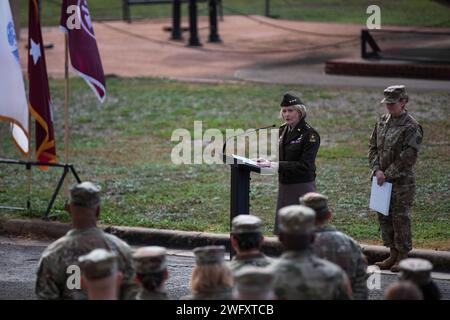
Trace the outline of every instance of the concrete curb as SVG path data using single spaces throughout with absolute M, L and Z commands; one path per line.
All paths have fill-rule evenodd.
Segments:
M 228 251 L 230 247 L 229 234 L 224 234 L 155 229 L 138 227 L 110 226 L 101 226 L 106 232 L 116 235 L 127 242 L 131 245 L 159 245 L 174 249 L 192 249 L 196 247 L 208 245 L 225 245 Z M 62 236 L 70 230 L 70 224 L 55 222 L 48 222 L 36 219 L 32 220 L 28 220 L 10 219 L 11 220 L 0 220 L 0 234 L 19 236 L 27 236 L 51 239 L 56 239 Z M 446 251 L 442 251 L 421 249 L 414 249 L 409 255 L 410 257 L 427 259 L 434 265 L 434 271 L 450 273 L 450 252 Z M 362 250 L 367 257 L 370 265 L 387 257 L 389 252 L 388 249 L 382 246 L 368 245 L 361 244 Z M 266 237 L 263 250 L 266 254 L 276 256 L 281 253 L 282 247 L 276 238 L 270 237 Z

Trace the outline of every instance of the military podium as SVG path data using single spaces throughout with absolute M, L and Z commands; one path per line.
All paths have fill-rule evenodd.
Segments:
M 231 173 L 231 180 L 230 187 L 231 185 L 230 204 L 230 223 L 235 216 L 242 214 L 249 214 L 250 200 L 249 194 L 250 192 L 250 179 L 251 181 L 250 173 L 253 172 L 265 175 L 270 175 L 276 173 L 276 168 L 264 168 L 259 166 L 255 161 L 235 155 L 227 156 L 224 155 L 224 162 L 230 165 Z

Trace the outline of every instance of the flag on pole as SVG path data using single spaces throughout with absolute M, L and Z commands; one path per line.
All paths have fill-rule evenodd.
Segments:
M 95 93 L 102 104 L 106 96 L 106 88 L 104 74 L 95 36 L 91 18 L 86 0 L 63 0 L 62 4 L 60 25 L 62 29 L 68 36 L 70 58 L 72 66 L 78 74 L 82 77 Z
M 38 0 L 29 0 L 29 14 L 28 65 L 29 87 L 29 102 L 31 115 L 36 119 L 36 157 L 40 162 L 51 163 L 56 163 L 56 158 L 55 139 L 54 135 L 52 107 L 47 72 L 45 54 L 43 43 L 39 14 Z
M 29 151 L 29 114 L 24 85 L 24 82 L 20 65 L 14 25 L 10 8 L 9 1 L 1 1 L 0 2 L 0 98 L 0 120 L 4 120 L 10 122 L 12 135 L 15 143 L 19 149 L 23 154 L 27 155 Z

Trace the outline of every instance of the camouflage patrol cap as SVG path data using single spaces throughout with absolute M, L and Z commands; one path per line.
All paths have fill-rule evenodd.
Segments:
M 283 97 L 282 101 L 280 105 L 282 107 L 286 107 L 296 105 L 303 105 L 303 103 L 300 99 L 299 97 L 286 93 Z
M 258 293 L 267 292 L 273 290 L 275 277 L 273 273 L 267 268 L 265 268 L 248 265 L 243 267 L 236 272 L 234 276 L 235 285 L 239 292 L 246 293 Z
M 409 100 L 408 99 L 408 95 L 407 97 L 405 86 L 403 85 L 393 85 L 395 86 L 390 86 L 385 89 L 384 92 L 384 97 L 381 103 L 396 103 L 403 99 Z
M 78 258 L 79 265 L 83 275 L 89 280 L 94 280 L 98 279 L 105 278 L 114 274 L 118 269 L 118 259 L 117 255 L 113 252 L 102 249 L 95 249 L 89 253 Z
M 261 227 L 262 223 L 261 219 L 255 216 L 246 214 L 242 214 L 244 215 L 239 215 L 235 217 L 232 221 L 232 233 L 236 234 L 249 233 L 261 233 Z
M 312 209 L 307 207 L 303 205 L 290 205 L 279 210 L 279 228 L 280 232 L 292 234 L 305 235 L 313 233 L 315 226 L 315 213 Z
M 85 181 L 72 187 L 70 190 L 70 199 L 72 204 L 76 206 L 84 207 L 88 208 L 98 206 L 100 203 L 100 194 L 101 188 L 97 185 L 96 185 L 89 181 Z
M 313 192 L 309 192 L 299 199 L 301 205 L 307 206 L 308 207 L 314 210 L 316 214 L 316 218 L 321 218 L 330 211 L 327 205 L 328 198 L 324 195 L 317 193 Z
M 225 247 L 223 246 L 205 246 L 203 247 L 199 247 L 195 248 L 193 252 L 194 252 L 196 259 L 196 261 L 197 265 L 201 265 L 220 264 L 224 262 Z
M 140 248 L 133 254 L 133 260 L 135 267 L 136 273 L 141 274 L 157 273 L 167 270 L 166 251 L 165 247 L 155 246 L 149 246 Z
M 401 272 L 401 278 L 405 280 L 410 280 L 419 285 L 425 284 L 431 280 L 431 273 L 433 266 L 428 260 L 417 258 L 409 258 L 402 260 L 399 264 L 399 268 Z

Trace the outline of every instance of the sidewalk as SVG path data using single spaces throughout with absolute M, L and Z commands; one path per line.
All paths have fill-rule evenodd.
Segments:
M 189 35 L 185 32 L 183 41 L 169 41 L 170 34 L 162 30 L 172 24 L 170 19 L 143 20 L 130 24 L 120 21 L 93 22 L 105 74 L 106 76 L 131 77 L 162 77 L 176 80 L 213 83 L 243 81 L 252 81 L 293 85 L 312 85 L 346 87 L 369 87 L 384 88 L 389 83 L 403 82 L 408 88 L 420 90 L 448 91 L 450 81 L 330 75 L 325 73 L 325 64 L 327 60 L 347 58 L 360 58 L 360 32 L 366 25 L 308 22 L 272 19 L 264 16 L 227 16 L 219 25 L 219 32 L 223 43 L 207 43 L 209 30 L 207 17 L 199 17 L 199 34 L 203 47 L 187 47 L 186 42 Z M 62 32 L 56 27 L 43 28 L 44 42 L 54 44 L 53 49 L 46 50 L 46 58 L 49 77 L 62 79 L 64 74 L 64 40 Z M 26 71 L 28 57 L 25 50 L 26 40 L 24 36 L 19 45 L 22 69 Z M 410 27 L 388 27 L 397 30 L 410 30 Z M 439 29 L 446 32 L 450 29 Z M 420 42 L 414 44 L 420 46 Z

